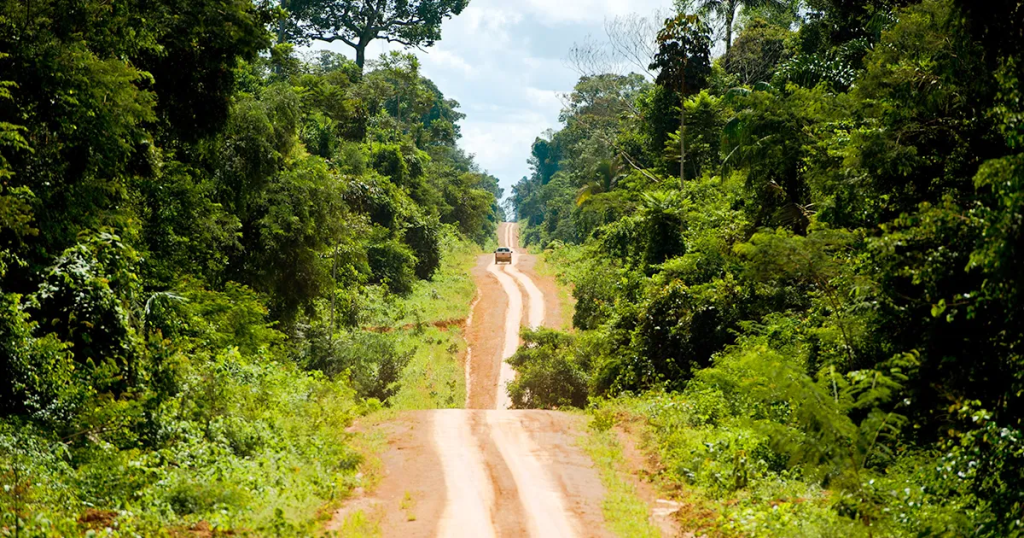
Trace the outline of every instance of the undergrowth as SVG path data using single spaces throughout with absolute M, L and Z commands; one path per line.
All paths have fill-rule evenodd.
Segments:
M 782 443 L 768 434 L 773 430 L 766 424 L 727 412 L 721 396 L 712 390 L 696 390 L 673 394 L 653 392 L 638 396 L 625 396 L 595 403 L 591 413 L 612 424 L 628 424 L 637 434 L 642 449 L 660 465 L 654 478 L 662 490 L 673 491 L 685 507 L 679 514 L 680 524 L 699 535 L 730 537 L 737 536 L 805 537 L 892 536 L 972 536 L 972 519 L 985 518 L 984 513 L 968 510 L 957 498 L 949 496 L 949 481 L 935 464 L 935 455 L 909 452 L 898 456 L 885 474 L 862 472 L 860 485 L 841 483 L 839 475 L 823 476 L 835 472 L 813 464 L 792 465 L 809 447 L 803 445 Z
M 189 326 L 190 347 L 162 350 L 167 397 L 128 402 L 99 398 L 100 406 L 74 431 L 61 437 L 32 425 L 9 420 L 0 423 L 0 536 L 43 537 L 90 535 L 121 536 L 195 536 L 223 533 L 241 536 L 320 536 L 325 519 L 357 488 L 371 489 L 381 477 L 379 457 L 387 442 L 372 428 L 350 429 L 357 419 L 373 424 L 400 410 L 460 407 L 465 399 L 465 379 L 457 357 L 466 349 L 459 329 L 476 289 L 467 271 L 478 250 L 466 241 L 447 240 L 442 265 L 432 281 L 420 282 L 406 299 L 390 296 L 360 316 L 385 324 L 364 329 L 349 328 L 332 335 L 312 326 L 287 346 L 272 325 L 264 321 L 265 312 L 252 292 L 238 287 L 230 296 L 205 292 L 190 295 L 178 305 L 180 311 L 161 313 L 166 319 Z M 380 533 L 373 514 L 356 514 L 343 524 L 339 536 L 370 536 Z M 451 326 L 433 327 L 432 322 L 456 320 Z

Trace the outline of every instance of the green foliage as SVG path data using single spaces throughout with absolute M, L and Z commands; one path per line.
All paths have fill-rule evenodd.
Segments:
M 123 392 L 137 381 L 139 372 L 136 344 L 137 322 L 133 318 L 132 306 L 138 301 L 139 280 L 134 271 L 137 260 L 136 254 L 116 236 L 106 232 L 83 238 L 82 242 L 64 252 L 47 271 L 34 298 L 33 316 L 41 320 L 43 331 L 69 343 L 76 360 L 88 370 L 113 368 L 111 384 L 97 386 L 98 391 Z
M 279 11 L 268 3 L 243 0 L 128 2 L 0 1 L 0 326 L 0 535 L 51 536 L 89 535 L 146 536 L 201 532 L 304 536 L 315 533 L 317 512 L 360 486 L 347 428 L 355 415 L 432 384 L 442 389 L 417 401 L 447 407 L 465 400 L 454 377 L 453 342 L 434 341 L 415 354 L 423 335 L 386 332 L 421 314 L 431 285 L 455 320 L 472 294 L 443 259 L 493 236 L 499 216 L 497 180 L 480 172 L 470 156 L 458 149 L 460 106 L 422 76 L 414 55 L 387 55 L 364 74 L 361 65 L 327 52 L 302 60 L 289 43 L 270 47 L 268 26 Z M 401 30 L 421 43 L 434 40 L 443 14 L 404 13 L 432 18 L 434 30 Z
M 518 408 L 547 408 L 570 407 L 583 408 L 587 404 L 590 365 L 587 350 L 580 348 L 571 336 L 545 329 L 523 331 L 524 344 L 508 362 L 517 372 L 517 377 L 507 389 L 514 406 Z
M 698 91 L 704 86 L 710 73 L 710 30 L 701 18 L 693 15 L 681 14 L 674 18 L 666 19 L 664 28 L 658 34 L 659 49 L 649 68 L 659 70 L 657 82 L 662 87 L 680 90 L 684 95 Z
M 4 429 L 0 436 L 0 476 L 4 482 L 3 495 L 18 495 L 11 506 L 20 506 L 21 531 L 30 535 L 53 536 L 84 533 L 91 517 L 97 517 L 117 535 L 152 534 L 169 525 L 191 525 L 205 520 L 215 528 L 246 527 L 260 532 L 275 526 L 274 506 L 288 525 L 308 529 L 309 516 L 320 504 L 344 494 L 355 484 L 357 457 L 347 446 L 345 430 L 355 412 L 351 394 L 346 386 L 296 371 L 294 366 L 254 361 L 230 351 L 199 363 L 185 378 L 186 389 L 154 411 L 160 432 L 152 451 L 121 450 L 106 443 L 76 449 L 72 467 L 65 458 L 66 445 L 33 428 Z M 82 505 L 99 507 L 79 520 L 78 511 Z M 23 478 L 31 471 L 31 483 Z M 4 518 L 14 515 L 5 509 Z
M 374 398 L 384 403 L 398 391 L 397 383 L 403 370 L 410 360 L 413 353 L 399 351 L 392 335 L 361 331 L 341 335 L 340 339 L 332 335 L 312 331 L 304 336 L 305 346 L 300 352 L 298 360 L 307 369 L 320 371 L 330 377 L 343 376 L 347 378 L 358 395 L 363 398 Z
M 851 3 L 822 0 L 766 24 L 739 2 L 704 3 L 741 16 L 745 26 L 725 58 L 709 68 L 703 93 L 679 96 L 679 83 L 641 88 L 601 129 L 581 130 L 582 112 L 567 106 L 561 131 L 547 133 L 533 148 L 534 174 L 515 187 L 513 199 L 528 241 L 547 248 L 577 300 L 572 342 L 594 342 L 586 363 L 573 363 L 575 345 L 537 347 L 538 364 L 587 364 L 588 399 L 613 398 L 600 405 L 601 416 L 623 415 L 644 423 L 669 485 L 684 484 L 710 513 L 702 530 L 727 535 L 1015 536 L 1020 533 L 1021 345 L 1021 196 L 1020 45 L 994 36 L 1020 34 L 1019 7 L 1001 6 L 988 11 L 950 0 Z M 632 171 L 601 185 L 582 156 L 620 155 Z M 675 187 L 666 179 L 686 147 L 685 184 Z M 686 113 L 683 126 L 673 119 L 680 108 Z M 663 76 L 679 78 L 683 64 Z
M 367 249 L 368 262 L 376 283 L 384 284 L 394 293 L 402 295 L 411 291 L 415 276 L 415 269 L 417 260 L 411 248 L 395 239 L 382 239 L 377 241 Z
M 745 25 L 738 38 L 732 45 L 723 61 L 726 71 L 736 76 L 741 84 L 750 85 L 760 82 L 771 82 L 780 65 L 785 61 L 790 53 L 786 44 L 790 37 L 788 27 L 769 23 L 764 19 L 758 18 Z
M 361 69 L 364 65 L 366 48 L 372 40 L 380 39 L 401 43 L 409 47 L 428 47 L 441 38 L 441 25 L 443 21 L 461 13 L 468 4 L 468 0 L 418 0 L 407 2 L 379 4 L 362 0 L 291 0 L 283 4 L 291 13 L 288 28 L 291 38 L 305 42 L 316 40 L 331 42 L 338 40 L 355 49 L 357 64 Z
M 14 294 L 3 294 L 0 298 L 0 342 L 2 342 L 3 356 L 0 362 L 4 376 L 0 384 L 3 396 L 0 406 L 4 414 L 27 414 L 46 424 L 58 424 L 70 420 L 93 391 L 87 385 L 75 383 L 77 376 L 73 356 L 68 350 L 70 346 L 51 333 L 41 338 L 33 334 L 37 325 L 25 311 L 21 296 Z

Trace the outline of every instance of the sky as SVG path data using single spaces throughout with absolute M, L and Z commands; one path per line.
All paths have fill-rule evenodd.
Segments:
M 482 169 L 497 177 L 508 196 L 513 185 L 530 172 L 527 162 L 533 141 L 546 130 L 559 128 L 558 116 L 562 106 L 561 95 L 571 91 L 580 76 L 565 62 L 569 49 L 576 43 L 605 39 L 604 23 L 607 18 L 635 13 L 646 16 L 672 7 L 672 0 L 472 0 L 462 14 L 445 22 L 442 28 L 442 40 L 424 52 L 415 51 L 420 58 L 424 75 L 434 81 L 446 97 L 456 99 L 467 116 L 461 123 L 463 137 L 460 144 L 469 153 L 473 154 Z M 394 48 L 382 41 L 374 41 L 367 50 L 368 59 Z M 352 55 L 351 50 L 340 42 L 313 46 Z

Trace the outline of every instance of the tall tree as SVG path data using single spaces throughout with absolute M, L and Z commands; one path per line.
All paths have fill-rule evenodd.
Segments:
M 781 10 L 792 9 L 792 2 L 784 0 L 677 0 L 676 5 L 680 12 L 686 12 L 695 8 L 698 13 L 705 17 L 714 16 L 720 23 L 727 55 L 731 49 L 736 20 L 741 8 L 773 8 Z
M 367 45 L 375 39 L 381 39 L 411 47 L 428 47 L 441 38 L 441 24 L 445 20 L 461 13 L 468 6 L 469 0 L 291 0 L 286 7 L 291 11 L 291 38 L 305 42 L 313 40 L 328 42 L 341 41 L 355 50 L 357 63 L 361 69 L 365 65 Z
M 704 88 L 711 71 L 710 56 L 710 30 L 700 17 L 693 15 L 681 14 L 667 20 L 665 26 L 658 34 L 658 51 L 650 68 L 659 71 L 656 81 L 659 85 L 673 91 L 680 91 L 680 151 L 681 155 L 680 172 L 681 183 L 685 182 L 685 97 Z

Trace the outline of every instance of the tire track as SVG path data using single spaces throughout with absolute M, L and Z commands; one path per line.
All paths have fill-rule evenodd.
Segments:
M 487 421 L 490 426 L 490 434 L 515 480 L 519 494 L 519 500 L 527 516 L 529 535 L 535 537 L 571 537 L 581 535 L 571 520 L 563 499 L 562 491 L 552 479 L 538 457 L 543 453 L 524 428 L 522 422 L 523 412 L 487 412 Z
M 458 410 L 438 410 L 433 415 L 433 437 L 445 480 L 446 500 L 444 510 L 439 522 L 437 536 L 443 538 L 459 538 L 464 537 L 497 538 L 491 519 L 491 515 L 494 505 L 494 493 L 492 482 L 488 477 L 481 450 L 470 429 L 469 412 Z
M 532 329 L 536 329 L 544 325 L 546 308 L 543 294 L 534 281 L 517 269 L 519 249 L 517 238 L 517 226 L 511 224 L 506 226 L 506 243 L 513 251 L 513 262 L 505 267 L 505 271 L 514 277 L 526 292 L 529 306 L 528 314 L 528 326 Z
M 382 535 L 405 538 L 608 537 L 600 507 L 605 493 L 592 464 L 574 442 L 581 423 L 569 414 L 513 410 L 505 386 L 517 375 L 506 360 L 518 350 L 520 326 L 540 327 L 545 321 L 545 295 L 528 274 L 532 258 L 516 247 L 517 225 L 504 222 L 499 230 L 499 242 L 513 250 L 512 264 L 499 266 L 481 256 L 474 274 L 479 283 L 473 319 L 467 322 L 467 333 L 474 339 L 467 350 L 467 396 L 490 410 L 440 410 L 406 414 L 391 426 L 399 427 L 399 436 L 390 437 L 385 476 L 375 498 L 364 498 L 359 506 L 372 507 L 380 517 Z M 347 512 L 339 510 L 330 528 L 340 529 Z M 521 255 L 525 265 L 524 272 L 517 268 Z
M 487 269 L 499 282 L 509 299 L 509 304 L 506 312 L 499 378 L 495 389 L 497 393 L 496 397 L 497 409 L 511 409 L 511 401 L 505 387 L 515 379 L 515 372 L 506 360 L 514 354 L 520 345 L 519 333 L 523 310 L 523 297 L 514 279 L 493 263 Z

